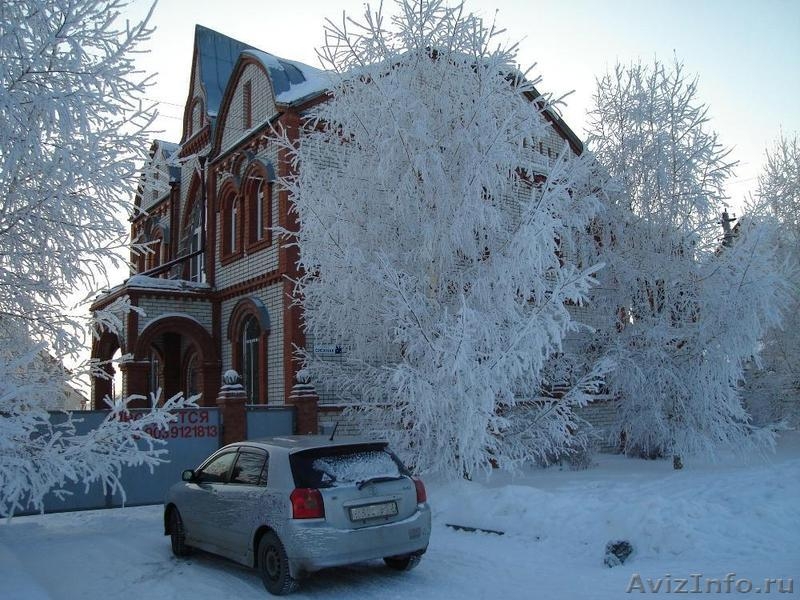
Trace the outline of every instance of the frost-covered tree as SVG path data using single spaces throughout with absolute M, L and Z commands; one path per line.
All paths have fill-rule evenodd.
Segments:
M 773 330 L 764 341 L 763 365 L 749 371 L 747 403 L 762 421 L 778 418 L 787 418 L 796 425 L 800 419 L 800 141 L 796 134 L 790 138 L 782 134 L 767 152 L 756 195 L 751 201 L 747 209 L 750 214 L 768 216 L 777 220 L 779 224 L 779 234 L 775 249 L 776 255 L 786 261 L 792 284 L 792 302 L 782 326 Z
M 565 333 L 576 327 L 564 303 L 583 303 L 597 267 L 566 260 L 575 232 L 584 229 L 597 209 L 600 185 L 590 159 L 573 157 L 568 147 L 552 162 L 536 150 L 549 129 L 543 112 L 552 108 L 516 67 L 516 47 L 497 45 L 497 31 L 459 6 L 450 8 L 440 1 L 400 1 L 391 20 L 368 10 L 362 23 L 347 19 L 339 26 L 329 23 L 321 57 L 335 75 L 329 99 L 312 110 L 293 155 L 299 175 L 283 182 L 290 190 L 299 221 L 300 264 L 305 273 L 296 288 L 304 306 L 308 345 L 337 343 L 345 349 L 337 361 L 325 361 L 308 351 L 302 355 L 316 385 L 331 385 L 340 396 L 355 399 L 368 431 L 393 438 L 416 468 L 461 477 L 489 467 L 491 460 L 507 469 L 525 461 L 548 458 L 580 442 L 574 408 L 588 400 L 583 392 L 598 385 L 597 372 L 591 373 L 562 398 L 536 403 L 543 363 L 560 348 Z
M 788 285 L 774 254 L 774 227 L 753 220 L 741 229 L 737 245 L 721 248 L 719 220 L 724 208 L 724 185 L 734 166 L 708 124 L 708 108 L 697 98 L 697 80 L 688 78 L 680 61 L 668 66 L 658 62 L 621 66 L 598 80 L 590 122 L 590 145 L 619 186 L 618 192 L 610 194 L 608 210 L 597 220 L 592 243 L 607 267 L 601 274 L 599 305 L 617 319 L 607 319 L 608 327 L 598 333 L 599 346 L 617 365 L 608 378 L 609 391 L 620 397 L 619 422 L 627 452 L 673 455 L 679 468 L 682 455 L 713 452 L 721 446 L 769 442 L 769 436 L 756 435 L 741 401 L 739 388 L 745 364 L 758 352 L 760 340 L 769 326 L 778 323 L 787 298 Z
M 785 237 L 796 245 L 800 244 L 800 138 L 796 135 L 789 137 L 781 135 L 772 148 L 767 150 L 765 162 L 762 173 L 759 177 L 758 197 L 770 206 L 774 215 L 781 223 L 785 229 Z
M 0 302 L 0 514 L 7 514 L 22 504 L 39 509 L 44 493 L 68 480 L 101 480 L 114 488 L 121 465 L 157 461 L 159 455 L 139 425 L 131 426 L 117 419 L 125 404 L 115 406 L 104 426 L 91 436 L 74 436 L 72 426 L 51 427 L 44 407 L 34 400 L 64 384 L 65 370 L 54 369 L 52 377 L 25 378 L 42 352 L 60 360 L 81 350 L 88 323 L 70 312 L 69 297 L 105 284 L 105 270 L 110 261 L 119 261 L 118 250 L 127 250 L 127 228 L 124 220 L 135 185 L 137 163 L 145 158 L 148 129 L 156 111 L 140 102 L 150 80 L 134 68 L 135 52 L 152 32 L 146 22 L 120 25 L 120 12 L 127 3 L 117 0 L 13 0 L 0 3 Z M 160 408 L 147 417 L 151 424 L 163 423 L 171 417 Z M 186 401 L 177 398 L 165 408 L 181 407 Z
M 58 355 L 75 348 L 74 334 L 84 326 L 64 318 L 65 301 L 76 291 L 97 289 L 110 261 L 119 261 L 118 251 L 127 245 L 127 226 L 119 215 L 128 213 L 137 166 L 145 157 L 150 125 L 156 111 L 140 103 L 150 79 L 137 72 L 133 62 L 138 45 L 152 34 L 145 22 L 119 29 L 120 10 L 127 4 L 118 0 L 19 0 L 0 4 L 0 51 L 2 91 L 0 98 L 0 254 L 0 314 L 4 320 L 27 322 L 32 338 L 50 343 Z

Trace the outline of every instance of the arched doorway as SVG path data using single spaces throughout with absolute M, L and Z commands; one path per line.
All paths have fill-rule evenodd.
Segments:
M 155 320 L 147 325 L 138 338 L 134 352 L 135 369 L 128 369 L 128 388 L 130 392 L 148 396 L 157 389 L 161 388 L 161 402 L 178 393 L 191 395 L 195 393 L 201 394 L 198 404 L 205 406 L 214 406 L 220 383 L 220 363 L 217 350 L 208 331 L 192 318 L 178 315 L 170 315 Z

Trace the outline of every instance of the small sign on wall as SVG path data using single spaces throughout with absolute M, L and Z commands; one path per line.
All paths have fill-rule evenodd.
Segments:
M 343 353 L 343 349 L 341 345 L 329 344 L 314 345 L 314 354 L 331 355 L 338 355 Z

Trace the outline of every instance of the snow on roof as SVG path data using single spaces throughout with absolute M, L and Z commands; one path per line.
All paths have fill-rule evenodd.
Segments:
M 129 288 L 146 289 L 173 290 L 188 291 L 203 291 L 207 290 L 211 287 L 205 282 L 197 282 L 179 279 L 168 279 L 153 277 L 142 275 L 132 275 L 123 285 Z
M 327 72 L 300 62 L 283 59 L 260 50 L 248 49 L 241 52 L 258 60 L 267 70 L 272 81 L 273 88 L 277 101 L 289 104 L 323 92 L 330 87 L 330 78 Z
M 167 157 L 171 154 L 180 149 L 180 145 L 177 143 L 169 142 L 164 140 L 156 139 L 155 138 L 154 142 L 161 150 L 163 152 L 165 157 Z
M 223 95 L 235 65 L 242 54 L 256 58 L 267 70 L 271 79 L 277 102 L 290 104 L 320 93 L 329 87 L 325 71 L 301 63 L 280 58 L 203 26 L 195 25 L 195 42 L 200 62 L 200 77 L 206 92 L 206 112 L 212 118 L 217 116 Z

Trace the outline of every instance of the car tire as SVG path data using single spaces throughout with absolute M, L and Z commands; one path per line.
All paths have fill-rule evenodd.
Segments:
M 418 565 L 421 559 L 421 555 L 416 553 L 401 555 L 398 556 L 384 557 L 384 563 L 390 568 L 399 571 L 409 571 Z
M 288 558 L 284 547 L 279 538 L 272 532 L 268 532 L 261 539 L 258 548 L 258 568 L 266 589 L 273 595 L 285 595 L 297 589 L 298 585 L 296 580 L 291 576 Z
M 169 521 L 169 527 L 171 542 L 172 553 L 177 557 L 183 557 L 188 556 L 191 552 L 192 548 L 185 543 L 185 531 L 182 519 L 178 509 L 173 507 L 170 512 Z

